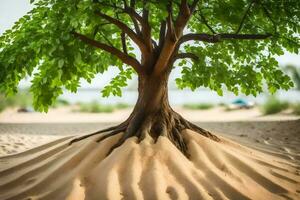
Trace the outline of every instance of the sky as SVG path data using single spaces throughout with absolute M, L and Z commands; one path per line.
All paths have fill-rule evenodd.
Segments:
M 15 22 L 33 8 L 30 4 L 30 0 L 0 0 L 0 36 L 6 30 L 12 27 Z M 117 74 L 118 70 L 112 69 L 101 75 L 96 76 L 96 77 L 91 84 L 86 82 L 82 82 L 81 86 L 84 88 L 89 87 L 93 88 L 102 87 L 109 82 L 109 80 Z M 283 66 L 288 64 L 292 64 L 296 66 L 300 67 L 300 55 L 292 54 L 287 52 L 282 56 L 278 57 L 277 60 L 279 64 Z M 24 80 L 20 82 L 20 87 L 27 87 L 31 84 L 29 80 Z M 176 70 L 173 72 L 172 79 L 179 76 L 180 70 Z

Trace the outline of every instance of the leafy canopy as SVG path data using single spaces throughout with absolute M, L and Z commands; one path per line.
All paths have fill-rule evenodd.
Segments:
M 164 47 L 171 38 L 175 46 L 170 54 L 168 63 L 173 66 L 178 66 L 182 68 L 182 77 L 175 80 L 180 88 L 188 87 L 193 90 L 201 86 L 208 87 L 222 95 L 222 88 L 226 88 L 236 94 L 240 92 L 255 95 L 263 90 L 263 83 L 267 84 L 270 91 L 274 92 L 278 89 L 288 89 L 293 86 L 291 80 L 278 68 L 278 64 L 274 57 L 288 51 L 297 54 L 300 46 L 299 36 L 300 26 L 300 4 L 298 0 L 214 0 L 206 1 L 192 0 L 188 1 L 182 0 L 151 0 L 122 0 L 35 0 L 33 9 L 18 21 L 0 37 L 0 91 L 9 94 L 16 92 L 19 81 L 26 76 L 33 76 L 31 91 L 34 96 L 34 108 L 43 111 L 47 111 L 48 107 L 63 92 L 63 88 L 75 92 L 79 86 L 80 80 L 84 79 L 90 82 L 98 73 L 102 73 L 112 66 L 118 67 L 120 72 L 103 91 L 103 96 L 116 95 L 121 95 L 121 87 L 126 86 L 126 81 L 131 78 L 133 73 L 141 74 L 141 68 L 147 67 L 147 57 L 154 58 L 164 55 Z M 136 50 L 141 51 L 141 58 L 135 55 Z

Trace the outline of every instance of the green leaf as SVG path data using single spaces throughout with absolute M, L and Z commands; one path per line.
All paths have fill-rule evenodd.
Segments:
M 64 64 L 64 60 L 60 59 L 58 62 L 58 68 L 62 68 Z
M 20 81 L 30 75 L 33 79 L 31 88 L 34 98 L 34 108 L 41 111 L 47 111 L 48 107 L 62 92 L 62 87 L 75 93 L 80 85 L 80 80 L 84 79 L 90 82 L 98 73 L 102 73 L 112 66 L 117 67 L 120 71 L 102 91 L 103 96 L 115 95 L 120 97 L 123 87 L 127 86 L 127 80 L 132 78 L 133 70 L 123 63 L 119 56 L 110 54 L 110 50 L 96 47 L 90 44 L 105 44 L 117 49 L 122 52 L 121 29 L 112 23 L 107 23 L 107 20 L 95 15 L 95 11 L 100 11 L 122 22 L 130 28 L 134 29 L 133 21 L 127 13 L 119 12 L 118 8 L 123 8 L 124 1 L 110 1 L 72 0 L 57 1 L 47 0 L 29 1 L 34 4 L 33 9 L 17 21 L 12 28 L 0 36 L 0 92 L 7 94 L 16 92 Z M 273 34 L 270 38 L 258 40 L 249 40 L 225 39 L 215 43 L 207 41 L 190 41 L 181 45 L 178 49 L 179 53 L 193 53 L 200 59 L 196 61 L 188 58 L 175 63 L 172 69 L 177 66 L 181 66 L 181 77 L 175 80 L 180 89 L 187 88 L 194 90 L 200 87 L 207 87 L 221 95 L 223 94 L 222 89 L 231 91 L 237 94 L 241 92 L 247 95 L 256 95 L 263 90 L 265 84 L 272 93 L 279 89 L 288 89 L 293 87 L 293 83 L 282 71 L 275 58 L 285 52 L 298 53 L 300 46 L 300 13 L 299 15 L 300 5 L 298 1 L 260 1 L 269 12 L 268 16 L 262 7 L 255 3 L 247 15 L 238 34 Z M 199 1 L 193 14 L 188 21 L 183 34 L 208 34 L 203 36 L 213 39 L 212 32 L 229 34 L 236 33 L 238 28 L 249 5 L 249 1 L 227 0 L 213 0 L 208 3 Z M 137 0 L 135 6 L 137 14 L 145 8 L 149 10 L 149 23 L 151 30 L 152 41 L 159 42 L 161 23 L 165 21 L 171 8 L 174 17 L 181 13 L 178 5 L 181 1 L 173 1 L 172 8 L 169 1 L 144 1 Z M 126 40 L 128 55 L 141 62 L 140 57 L 144 59 L 152 58 L 160 58 L 160 50 L 154 49 L 155 45 L 148 49 L 154 54 L 140 56 L 139 46 L 126 33 Z M 87 43 L 75 36 L 73 32 L 77 32 L 89 38 Z M 203 23 L 203 15 L 210 27 Z M 165 54 L 172 55 L 172 51 Z M 165 55 L 166 62 L 169 57 Z

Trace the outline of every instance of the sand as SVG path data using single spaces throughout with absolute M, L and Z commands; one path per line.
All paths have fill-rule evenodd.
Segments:
M 148 138 L 137 145 L 136 138 L 128 139 L 122 146 L 116 149 L 107 157 L 105 156 L 109 149 L 117 140 L 121 134 L 112 137 L 99 143 L 94 142 L 101 136 L 95 136 L 68 146 L 68 142 L 75 136 L 68 136 L 22 153 L 7 156 L 0 159 L 0 199 L 66 199 L 70 200 L 93 199 L 150 199 L 280 199 L 300 199 L 300 182 L 299 165 L 279 157 L 248 148 L 223 137 L 221 142 L 217 143 L 192 131 L 188 130 L 183 133 L 188 145 L 190 157 L 186 158 L 172 143 L 164 137 L 160 137 L 156 144 Z
M 188 143 L 190 157 L 186 158 L 165 137 L 160 137 L 157 144 L 148 139 L 137 145 L 135 138 L 130 139 L 110 155 L 105 157 L 107 151 L 116 141 L 121 134 L 98 143 L 94 142 L 101 136 L 96 136 L 69 146 L 68 142 L 77 135 L 87 134 L 119 122 L 126 118 L 130 114 L 130 109 L 123 110 L 108 114 L 71 113 L 69 108 L 51 109 L 48 114 L 34 113 L 16 113 L 14 109 L 7 110 L 0 114 L 0 157 L 0 182 L 0 199 L 14 199 L 18 200 L 27 199 L 65 199 L 69 200 L 94 199 L 150 199 L 296 199 L 300 199 L 300 122 L 299 117 L 284 113 L 270 116 L 262 116 L 258 109 L 226 112 L 220 108 L 203 111 L 194 111 L 176 108 L 184 117 L 217 134 L 222 138 L 221 142 L 217 143 L 191 131 L 186 131 L 183 136 Z
M 0 137 L 0 156 L 4 156 L 6 155 L 19 153 L 32 148 L 32 147 L 39 146 L 48 142 L 59 138 L 63 136 L 47 135 L 38 135 L 18 134 L 1 134 Z
M 60 123 L 64 122 L 75 123 L 106 123 L 108 122 L 113 123 L 117 123 L 126 120 L 131 113 L 133 108 L 124 109 L 115 111 L 111 113 L 84 113 L 72 112 L 74 106 L 67 107 L 55 108 L 51 108 L 48 113 L 41 113 L 37 112 L 27 113 L 18 113 L 16 109 L 7 109 L 0 114 L 0 123 Z M 174 110 L 181 114 L 184 118 L 190 121 L 212 122 L 216 122 L 245 121 L 253 120 L 258 121 L 268 121 L 289 120 L 293 120 L 300 119 L 300 116 L 294 115 L 287 111 L 287 113 L 281 113 L 274 115 L 263 116 L 259 108 L 236 110 L 230 111 L 226 111 L 224 107 L 216 107 L 211 109 L 205 110 L 191 110 L 180 107 L 174 107 Z

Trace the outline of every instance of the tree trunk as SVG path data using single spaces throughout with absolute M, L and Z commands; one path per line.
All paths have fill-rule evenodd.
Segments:
M 168 91 L 167 87 L 168 81 L 168 75 L 163 75 L 158 77 L 152 76 L 140 76 L 139 81 L 138 90 L 139 94 L 137 102 L 131 115 L 130 124 L 128 128 L 129 131 L 136 132 L 142 131 L 141 133 L 142 139 L 149 133 L 153 138 L 157 138 L 165 130 L 163 130 L 168 123 L 168 118 L 170 118 L 173 112 L 169 104 L 168 99 Z M 150 130 L 145 130 L 146 127 Z M 139 130 L 140 127 L 143 130 Z
M 113 135 L 124 132 L 119 141 L 112 147 L 110 152 L 117 147 L 123 144 L 126 139 L 132 137 L 137 137 L 139 142 L 147 137 L 151 137 L 156 142 L 159 136 L 165 136 L 183 153 L 188 156 L 186 144 L 181 133 L 183 129 L 191 129 L 205 136 L 217 141 L 219 140 L 218 138 L 209 132 L 200 128 L 184 119 L 170 107 L 168 99 L 168 87 L 167 89 L 169 73 L 163 73 L 158 76 L 150 75 L 139 75 L 138 80 L 138 92 L 139 94 L 137 102 L 131 114 L 127 120 L 117 126 L 106 129 L 78 138 L 74 139 L 71 143 L 78 141 L 96 134 L 102 133 L 110 131 L 110 132 L 99 139 L 98 142 L 99 142 Z

